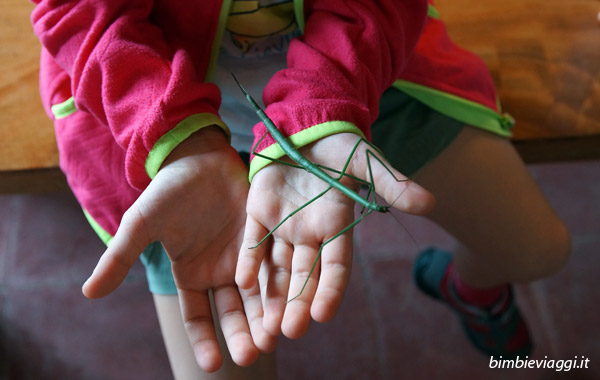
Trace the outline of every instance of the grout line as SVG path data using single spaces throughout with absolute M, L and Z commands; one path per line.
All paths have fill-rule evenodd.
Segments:
M 23 198 L 18 195 L 16 196 L 11 196 L 8 207 L 8 211 L 5 215 L 10 215 L 11 222 L 8 225 L 8 230 L 6 234 L 6 241 L 4 245 L 5 253 L 3 256 L 0 275 L 1 284 L 5 287 L 9 284 L 10 280 L 9 276 L 14 266 L 16 252 L 18 243 L 17 239 L 23 223 L 22 219 L 23 215 Z

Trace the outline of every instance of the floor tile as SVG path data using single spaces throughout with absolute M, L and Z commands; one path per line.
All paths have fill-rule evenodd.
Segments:
M 10 218 L 0 218 L 2 225 L 10 228 L 8 243 L 3 239 L 4 249 L 0 255 L 4 280 L 1 287 L 0 330 L 2 353 L 0 361 L 0 379 L 56 379 L 153 378 L 156 373 L 161 378 L 170 378 L 170 371 L 152 300 L 149 293 L 141 264 L 136 264 L 122 286 L 112 295 L 102 300 L 89 301 L 81 293 L 80 287 L 93 268 L 104 247 L 89 227 L 71 193 L 3 196 L 0 200 L 11 208 Z
M 592 362 L 600 363 L 600 339 L 587 339 L 587 337 L 600 337 L 600 327 L 597 322 L 600 311 L 600 279 L 597 275 L 600 239 L 574 243 L 574 256 L 567 266 L 557 275 L 551 279 L 538 282 L 533 285 L 537 290 L 547 310 L 546 314 L 549 321 L 549 328 L 553 328 L 556 354 L 563 357 L 576 355 L 589 357 Z
M 365 256 L 376 258 L 414 258 L 423 249 L 431 245 L 441 246 L 451 249 L 457 245 L 456 240 L 432 222 L 423 217 L 411 216 L 393 210 L 388 213 L 373 213 L 363 220 L 355 229 L 355 250 Z
M 37 195 L 23 195 L 15 196 L 19 203 L 19 207 L 15 211 L 13 222 L 15 225 L 13 238 L 14 244 L 9 262 L 7 263 L 8 277 L 8 283 L 15 286 L 26 286 L 39 283 L 54 284 L 64 284 L 74 282 L 81 284 L 92 271 L 95 264 L 105 248 L 100 240 L 90 228 L 80 208 L 70 193 L 61 193 Z
M 588 162 L 547 164 L 529 165 L 529 171 L 536 180 L 552 206 L 573 234 L 582 236 L 587 235 L 598 236 L 600 229 L 600 184 L 600 161 L 590 161 Z
M 5 379 L 170 379 L 171 375 L 152 301 L 144 283 L 130 283 L 122 286 L 110 296 L 101 300 L 86 300 L 77 288 L 53 286 L 36 287 L 8 290 L 1 323 L 2 333 L 2 344 L 5 355 L 2 356 Z
M 0 218 L 0 285 L 5 284 L 9 272 L 8 267 L 17 245 L 16 242 L 16 230 L 19 224 L 15 222 L 15 216 L 18 212 L 20 201 L 19 197 L 13 196 L 0 196 L 0 210 L 2 210 Z

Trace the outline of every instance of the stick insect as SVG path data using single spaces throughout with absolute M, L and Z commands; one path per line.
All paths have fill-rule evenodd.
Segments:
M 280 146 L 285 153 L 296 164 L 262 155 L 255 150 L 267 134 L 262 136 L 252 149 L 252 155 L 299 169 L 303 169 L 322 180 L 328 185 L 326 189 L 289 214 L 284 218 L 259 241 L 257 245 L 250 249 L 255 249 L 271 236 L 283 223 L 331 190 L 336 189 L 362 206 L 361 216 L 345 227 L 332 237 L 322 243 L 306 279 L 299 293 L 287 301 L 288 303 L 301 296 L 320 258 L 324 247 L 331 242 L 358 224 L 367 216 L 374 211 L 382 213 L 388 213 L 391 206 L 377 204 L 375 196 L 376 192 L 371 165 L 371 158 L 376 159 L 397 182 L 409 182 L 411 179 L 398 179 L 382 160 L 372 151 L 374 150 L 383 155 L 377 147 L 363 138 L 358 140 L 351 151 L 346 162 L 341 170 L 313 163 L 305 157 L 293 146 L 261 108 L 233 74 L 232 75 L 235 81 L 256 113 L 265 125 L 267 131 Z M 369 181 L 364 180 L 346 173 L 351 160 L 359 146 L 362 142 L 366 143 L 370 149 L 365 150 L 369 175 Z M 366 198 L 360 195 L 339 181 L 345 176 L 351 178 L 367 188 Z M 329 175 L 326 171 L 333 173 L 336 177 Z M 403 194 L 401 193 L 396 200 Z

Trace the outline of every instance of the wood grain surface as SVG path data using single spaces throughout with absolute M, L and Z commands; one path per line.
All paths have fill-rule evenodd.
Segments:
M 515 132 L 515 140 L 580 137 L 600 134 L 600 23 L 597 18 L 600 11 L 600 0 L 436 0 L 436 6 L 446 24 L 450 35 L 455 42 L 483 58 L 493 75 L 504 110 L 511 114 L 517 121 Z
M 29 17 L 33 7 L 32 3 L 20 0 L 4 0 L 0 20 L 0 55 L 1 59 L 0 84 L 0 171 L 48 168 L 56 167 L 58 163 L 58 156 L 52 124 L 42 108 L 38 88 L 38 78 L 40 43 L 33 33 Z

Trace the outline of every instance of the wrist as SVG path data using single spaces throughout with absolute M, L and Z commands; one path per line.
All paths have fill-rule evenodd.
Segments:
M 161 169 L 178 160 L 190 157 L 198 157 L 218 150 L 231 149 L 227 139 L 227 137 L 221 128 L 215 125 L 211 125 L 203 128 L 193 133 L 176 147 L 173 150 L 166 158 L 163 162 L 160 169 Z

